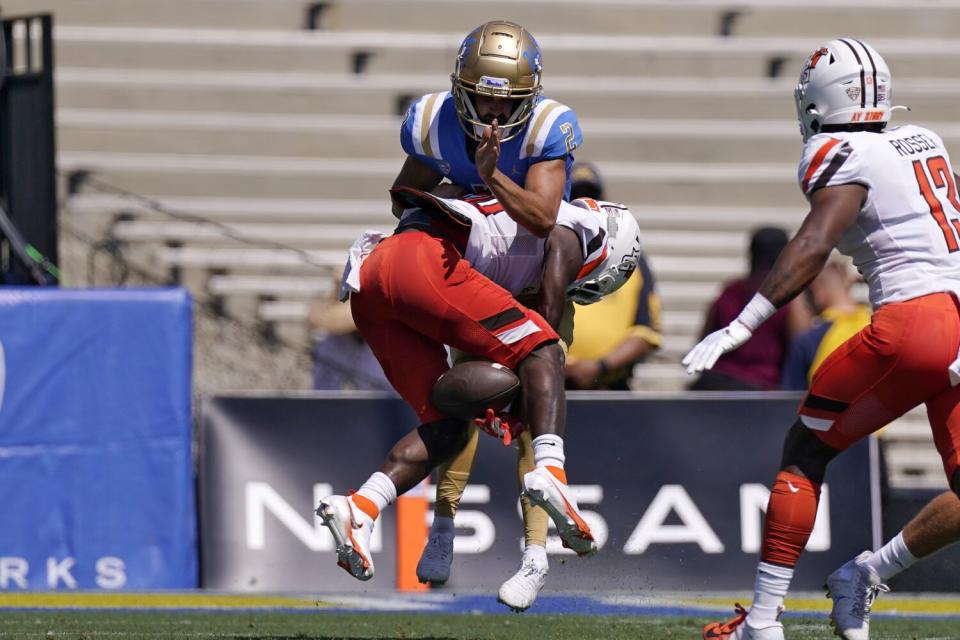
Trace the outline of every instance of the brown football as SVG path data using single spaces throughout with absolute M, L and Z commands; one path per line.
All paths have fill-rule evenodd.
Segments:
M 464 420 L 481 417 L 488 408 L 499 411 L 506 407 L 516 395 L 520 387 L 520 380 L 508 367 L 488 361 L 480 360 L 460 363 L 455 365 L 439 377 L 432 390 L 431 402 L 436 409 L 451 417 Z

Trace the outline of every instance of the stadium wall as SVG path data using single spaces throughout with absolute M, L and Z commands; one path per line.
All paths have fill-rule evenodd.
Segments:
M 782 394 L 732 399 L 702 393 L 639 399 L 631 393 L 572 394 L 568 407 L 567 469 L 582 509 L 603 547 L 597 556 L 581 560 L 566 554 L 554 536 L 547 545 L 553 559 L 549 586 L 558 590 L 735 590 L 752 583 L 769 483 L 778 466 L 784 430 L 794 421 L 798 395 Z M 350 592 L 393 590 L 395 581 L 396 531 L 393 508 L 383 513 L 373 543 L 377 575 L 369 582 L 357 582 L 336 566 L 332 539 L 312 512 L 320 497 L 358 487 L 380 464 L 388 448 L 417 422 L 399 399 L 377 394 L 319 395 L 300 397 L 234 396 L 202 399 L 200 487 L 202 556 L 201 585 L 208 588 L 245 591 L 300 590 Z M 457 517 L 458 536 L 450 590 L 493 590 L 514 571 L 520 557 L 522 528 L 518 510 L 515 452 L 484 436 L 474 473 Z M 830 468 L 817 527 L 793 584 L 798 589 L 818 589 L 827 573 L 880 539 L 879 478 L 876 441 L 871 438 L 843 454 Z

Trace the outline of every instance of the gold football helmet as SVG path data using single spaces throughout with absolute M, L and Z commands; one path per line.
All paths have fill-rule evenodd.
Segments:
M 541 91 L 542 56 L 540 46 L 530 33 L 521 26 L 507 21 L 497 20 L 485 23 L 469 33 L 460 47 L 451 79 L 456 108 L 461 126 L 470 138 L 480 141 L 485 125 L 477 112 L 474 96 L 479 95 L 513 100 L 515 104 L 507 121 L 499 124 L 502 131 L 501 141 L 506 141 L 520 134 L 523 130 Z

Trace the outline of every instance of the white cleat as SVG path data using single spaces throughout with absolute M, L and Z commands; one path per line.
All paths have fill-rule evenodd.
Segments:
M 539 563 L 532 558 L 525 555 L 517 572 L 500 586 L 497 600 L 515 612 L 522 612 L 532 606 L 544 585 L 549 569 L 548 565 Z
M 872 551 L 864 551 L 832 573 L 827 579 L 826 584 L 827 597 L 832 599 L 833 605 L 830 616 L 831 624 L 834 628 L 835 634 L 846 640 L 869 640 L 869 618 L 873 602 L 880 593 L 889 591 L 887 585 L 881 583 L 880 577 L 868 566 L 863 562 L 872 555 Z
M 545 467 L 538 467 L 524 476 L 523 482 L 524 488 L 523 492 L 533 504 L 544 508 L 555 524 L 563 544 L 581 556 L 593 555 L 598 550 L 589 527 L 580 514 L 575 500 L 569 493 L 567 486 L 561 482 Z
M 362 581 L 370 580 L 374 574 L 374 565 L 370 549 L 370 540 L 374 523 L 367 515 L 361 512 L 347 496 L 333 495 L 322 499 L 316 513 L 321 517 L 323 525 L 329 529 L 334 538 L 338 557 L 338 564 L 354 577 Z
M 702 640 L 785 640 L 783 626 L 780 619 L 785 607 L 779 607 L 775 621 L 761 623 L 761 626 L 754 626 L 748 619 L 748 612 L 738 604 L 735 607 L 736 617 L 726 622 L 717 622 L 706 625 L 703 630 Z
M 448 581 L 453 557 L 454 533 L 436 532 L 432 529 L 417 566 L 416 573 L 419 583 L 429 583 L 433 585 L 442 585 Z

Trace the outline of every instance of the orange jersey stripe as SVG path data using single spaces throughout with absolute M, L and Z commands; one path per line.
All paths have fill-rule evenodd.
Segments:
M 819 148 L 815 154 L 803 178 L 802 188 L 805 193 L 809 186 L 810 181 L 813 177 L 827 155 L 832 148 L 841 142 L 839 139 L 831 138 Z

